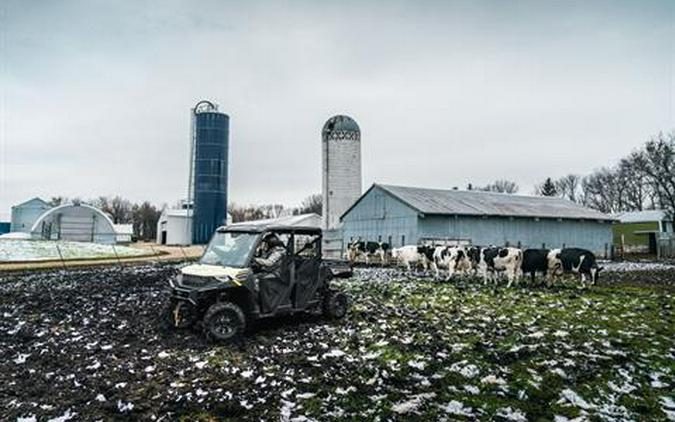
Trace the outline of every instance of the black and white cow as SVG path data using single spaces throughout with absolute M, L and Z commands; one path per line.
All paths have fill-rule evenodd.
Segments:
M 555 249 L 550 252 L 549 257 L 549 262 L 559 262 L 559 269 L 553 273 L 560 276 L 560 273 L 573 273 L 580 274 L 581 284 L 585 286 L 586 275 L 590 277 L 591 284 L 595 284 L 599 277 L 599 272 L 604 268 L 598 266 L 595 255 L 589 250 L 578 248 L 566 248 L 562 249 Z
M 543 274 L 545 279 L 549 270 L 549 255 L 551 251 L 548 249 L 525 249 L 523 252 L 523 260 L 521 264 L 521 269 L 524 274 L 529 274 L 534 285 L 536 273 L 539 272 Z M 551 270 L 555 271 L 555 265 Z
M 390 246 L 388 243 L 367 241 L 354 241 L 348 245 L 348 260 L 353 264 L 359 256 L 363 256 L 365 260 L 366 264 L 368 264 L 371 257 L 375 256 L 379 257 L 381 264 L 384 265 L 386 261 L 386 257 L 390 250 Z
M 422 247 L 415 245 L 408 245 L 392 249 L 392 258 L 399 264 L 406 266 L 407 270 L 411 271 L 413 265 L 422 265 L 425 271 L 427 270 L 430 260 L 428 259 L 429 247 Z M 433 256 L 433 250 L 430 255 Z
M 477 274 L 480 261 L 482 247 L 478 246 L 471 246 L 467 248 L 467 255 L 470 262 L 474 277 Z
M 440 268 L 445 268 L 447 271 L 447 275 L 446 280 L 449 280 L 456 273 L 464 274 L 470 271 L 472 267 L 472 264 L 466 248 L 462 246 L 438 246 L 435 250 L 433 256 L 434 263 L 436 267 L 436 277 L 439 278 L 439 272 Z
M 491 247 L 487 248 L 481 248 L 480 253 L 480 259 L 478 265 L 478 270 L 484 278 L 484 284 L 488 283 L 488 273 L 493 277 L 498 273 L 504 273 L 508 280 L 507 288 L 511 286 L 513 282 L 518 280 L 521 269 L 521 265 L 523 258 L 523 254 L 520 249 L 512 247 Z

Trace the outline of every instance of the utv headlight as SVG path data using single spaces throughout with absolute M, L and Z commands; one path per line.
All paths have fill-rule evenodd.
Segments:
M 222 276 L 220 277 L 214 277 L 220 282 L 227 282 L 232 281 L 232 277 L 228 276 Z

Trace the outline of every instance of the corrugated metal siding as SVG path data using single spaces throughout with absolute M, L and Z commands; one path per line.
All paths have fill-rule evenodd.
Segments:
M 539 219 L 539 222 L 534 219 L 493 217 L 483 218 L 478 217 L 428 216 L 419 220 L 419 238 L 431 237 L 435 238 L 466 239 L 477 245 L 504 245 L 508 242 L 511 246 L 516 246 L 520 243 L 523 248 L 539 248 L 543 245 L 548 248 L 553 248 L 565 246 L 586 248 L 602 256 L 612 243 L 612 224 L 593 221 Z
M 417 243 L 417 212 L 389 194 L 379 189 L 373 189 L 365 198 L 343 218 L 343 231 L 345 243 L 357 239 L 376 241 L 380 239 L 385 242 L 389 242 L 389 236 L 393 246 L 401 246 L 402 239 L 407 245 Z

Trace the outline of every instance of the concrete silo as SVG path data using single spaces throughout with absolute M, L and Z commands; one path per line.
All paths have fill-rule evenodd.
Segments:
M 192 110 L 192 139 L 188 204 L 192 203 L 192 243 L 201 244 L 208 242 L 216 228 L 226 223 L 227 205 L 228 161 L 229 143 L 229 115 L 218 112 L 218 106 L 208 101 L 199 101 Z
M 340 227 L 340 217 L 360 196 L 362 192 L 361 157 L 361 136 L 359 127 L 353 119 L 344 115 L 337 115 L 329 119 L 323 127 L 322 132 L 323 225 L 325 242 L 324 249 L 327 256 L 339 256 L 343 248 Z

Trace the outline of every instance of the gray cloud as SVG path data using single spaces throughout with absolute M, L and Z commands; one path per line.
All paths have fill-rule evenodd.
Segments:
M 217 2 L 9 2 L 2 2 L 0 66 L 0 217 L 6 214 L 12 204 L 36 195 L 94 196 L 120 194 L 135 200 L 172 203 L 186 193 L 189 108 L 200 98 L 214 99 L 231 117 L 230 199 L 239 203 L 277 201 L 292 204 L 320 188 L 320 129 L 326 119 L 337 112 L 351 114 L 362 127 L 365 187 L 375 181 L 437 187 L 458 186 L 501 178 L 515 179 L 526 192 L 541 178 L 572 172 L 584 173 L 609 163 L 630 151 L 654 133 L 674 127 L 675 4 L 671 2 L 355 2 L 324 4 L 313 2 L 257 2 L 253 5 Z

